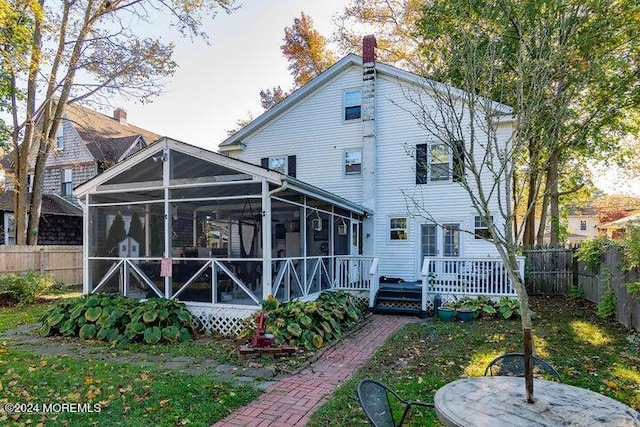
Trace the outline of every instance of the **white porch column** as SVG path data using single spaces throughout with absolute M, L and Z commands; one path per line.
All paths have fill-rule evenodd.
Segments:
M 169 188 L 170 182 L 170 164 L 168 143 L 165 138 L 163 153 L 162 155 L 163 169 L 164 204 L 165 219 L 164 224 L 164 231 L 165 235 L 164 244 L 164 257 L 171 259 L 172 257 L 172 244 L 171 240 L 172 232 L 172 210 L 169 202 L 170 194 Z M 171 277 L 164 277 L 164 297 L 169 299 L 171 290 Z
M 90 283 L 89 283 L 91 276 L 89 273 L 89 251 L 93 238 L 90 234 L 91 233 L 90 226 L 90 214 L 89 201 L 90 199 L 89 194 L 86 194 L 83 209 L 83 280 L 83 295 L 88 295 L 90 288 Z
M 271 198 L 269 192 L 269 184 L 267 180 L 263 178 L 262 181 L 262 209 L 263 213 L 262 218 L 262 249 L 262 288 L 263 286 L 262 298 L 265 299 L 272 293 L 272 245 L 271 222 Z

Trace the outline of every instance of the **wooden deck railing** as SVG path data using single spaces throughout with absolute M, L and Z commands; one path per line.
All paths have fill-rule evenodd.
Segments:
M 500 258 L 470 258 L 448 257 L 431 258 L 425 257 L 422 266 L 423 310 L 426 310 L 427 294 L 457 295 L 470 295 L 474 296 L 483 295 L 491 297 L 516 296 L 516 291 L 504 265 Z M 523 279 L 525 257 L 518 257 L 518 273 Z

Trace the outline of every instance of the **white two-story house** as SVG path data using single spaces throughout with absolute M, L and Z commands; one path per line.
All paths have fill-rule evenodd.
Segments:
M 460 158 L 443 144 L 429 135 L 414 116 L 420 107 L 412 94 L 420 94 L 425 104 L 434 101 L 423 96 L 439 86 L 419 76 L 388 65 L 375 63 L 375 38 L 368 36 L 363 40 L 363 57 L 350 54 L 300 89 L 223 142 L 218 151 L 232 157 L 283 172 L 361 205 L 374 213 L 363 221 L 362 242 L 351 245 L 364 254 L 380 257 L 380 275 L 412 281 L 420 280 L 424 257 L 447 257 L 485 258 L 496 255 L 494 245 L 481 237 L 487 235 L 486 225 L 474 209 L 467 194 L 457 181 L 460 173 L 465 173 L 461 164 L 455 164 Z M 511 120 L 504 120 L 495 133 L 507 144 L 512 134 Z M 497 113 L 510 118 L 511 108 L 495 103 Z M 496 214 L 494 221 L 501 221 Z

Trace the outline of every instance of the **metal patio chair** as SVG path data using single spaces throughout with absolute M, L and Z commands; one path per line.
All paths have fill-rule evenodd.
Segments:
M 508 353 L 503 355 L 499 356 L 489 363 L 485 370 L 484 376 L 511 376 L 524 377 L 524 353 Z M 563 382 L 560 375 L 556 369 L 546 361 L 535 356 L 532 356 L 532 360 L 534 373 L 534 377 L 551 378 L 559 382 Z
M 362 408 L 373 426 L 378 427 L 392 427 L 401 426 L 412 405 L 433 408 L 434 404 L 417 401 L 408 401 L 403 399 L 394 391 L 382 383 L 372 380 L 365 379 L 359 383 L 357 391 L 359 400 Z M 402 416 L 397 423 L 394 419 L 389 398 L 390 394 L 404 406 L 404 410 Z

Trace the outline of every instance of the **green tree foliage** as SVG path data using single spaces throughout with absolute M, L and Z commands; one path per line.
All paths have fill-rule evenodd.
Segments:
M 295 18 L 292 26 L 284 29 L 285 34 L 284 43 L 281 47 L 282 52 L 289 62 L 289 69 L 294 79 L 294 84 L 295 88 L 301 87 L 335 63 L 336 59 L 334 55 L 327 47 L 327 43 L 326 38 L 319 33 L 313 26 L 313 22 L 311 18 L 302 12 L 300 18 Z
M 150 252 L 149 256 L 163 256 L 164 243 L 162 239 L 162 235 L 160 232 L 160 226 L 161 222 L 159 217 L 156 215 L 150 215 Z
M 127 236 L 124 220 L 121 214 L 118 212 L 115 216 L 113 221 L 107 233 L 103 248 L 103 256 L 116 257 L 118 256 L 119 243 Z
M 396 65 L 414 72 L 422 72 L 428 64 L 419 48 L 419 40 L 416 36 L 424 2 L 420 0 L 351 0 L 335 20 L 337 28 L 332 38 L 340 47 L 343 53 L 352 53 L 361 54 L 363 35 L 374 34 L 377 39 L 377 48 L 378 59 L 382 62 Z
M 67 103 L 83 101 L 108 102 L 116 94 L 148 102 L 161 92 L 167 78 L 172 76 L 178 64 L 172 60 L 174 44 L 164 42 L 161 37 L 141 36 L 142 29 L 154 20 L 156 13 L 165 13 L 173 26 L 186 36 L 207 39 L 206 35 L 201 29 L 207 16 L 212 17 L 221 10 L 231 12 L 234 0 L 221 0 L 157 2 L 152 0 L 127 1 L 123 0 L 37 3 L 27 0 L 12 0 L 21 22 L 27 22 L 29 30 L 24 44 L 28 47 L 24 55 L 3 56 L 3 70 L 9 74 L 13 127 L 11 147 L 13 153 L 15 198 L 14 204 L 16 244 L 36 243 L 41 207 L 45 163 L 55 139 Z M 27 191 L 27 179 L 33 165 L 33 192 Z
M 635 41 L 640 24 L 640 6 L 634 1 L 568 0 L 551 3 L 541 0 L 518 2 L 499 0 L 487 2 L 450 2 L 438 0 L 426 4 L 420 28 L 423 52 L 430 64 L 434 64 L 433 77 L 460 87 L 465 83 L 465 69 L 473 61 L 481 61 L 487 72 L 470 88 L 480 94 L 513 106 L 519 118 L 518 134 L 528 141 L 527 155 L 521 158 L 523 172 L 516 176 L 516 184 L 527 198 L 515 201 L 527 205 L 528 225 L 532 228 L 538 197 L 542 197 L 541 212 L 550 206 L 552 243 L 557 243 L 559 228 L 559 198 L 582 187 L 587 160 L 609 156 L 616 152 L 618 137 L 632 130 L 625 119 L 638 107 L 640 99 L 636 88 L 640 53 L 640 45 Z M 470 36 L 475 40 L 473 50 L 468 49 Z M 524 241 L 531 244 L 533 232 Z
M 140 256 L 145 256 L 145 231 L 140 217 L 137 212 L 132 215 L 128 236 L 134 239 L 138 243 L 140 251 L 139 252 Z

